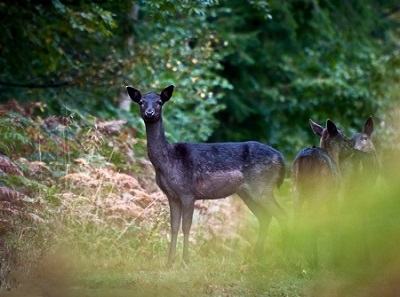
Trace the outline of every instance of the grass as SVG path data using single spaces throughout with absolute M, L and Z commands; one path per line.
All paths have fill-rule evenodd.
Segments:
M 97 203 L 97 209 L 85 208 L 90 213 L 100 215 L 95 219 L 91 218 L 76 204 L 70 204 L 78 208 L 62 214 L 45 251 L 29 274 L 19 279 L 23 285 L 3 295 L 6 296 L 75 296 L 208 296 L 395 296 L 399 291 L 397 283 L 400 272 L 400 262 L 397 258 L 398 239 L 400 222 L 398 196 L 399 191 L 394 188 L 389 191 L 383 191 L 366 205 L 365 201 L 353 201 L 353 207 L 342 216 L 335 233 L 323 233 L 319 241 L 320 266 L 311 269 L 301 250 L 294 249 L 288 254 L 282 253 L 282 240 L 279 225 L 273 220 L 268 237 L 264 258 L 256 262 L 252 256 L 252 251 L 258 229 L 257 222 L 239 199 L 230 199 L 203 202 L 202 208 L 207 208 L 194 224 L 192 232 L 191 249 L 192 262 L 187 266 L 181 262 L 182 236 L 179 240 L 177 261 L 172 268 L 166 268 L 166 259 L 169 241 L 166 206 L 161 200 L 157 211 L 151 213 L 152 219 L 137 224 L 114 225 L 101 215 L 102 209 L 98 204 L 98 199 L 82 199 L 83 203 Z M 209 224 L 223 224 L 228 219 L 234 221 L 236 217 L 237 222 L 228 226 L 229 236 L 222 236 L 216 228 L 214 238 L 208 232 Z M 286 180 L 278 198 L 286 207 L 290 207 L 290 180 Z M 365 262 L 360 252 L 365 245 L 369 247 L 371 261 Z M 339 256 L 339 264 L 332 261 L 332 254 Z M 101 196 L 101 188 L 95 187 L 94 191 Z M 316 217 L 315 221 L 326 223 L 324 219 Z M 26 258 L 33 252 L 27 251 Z M 211 212 L 218 205 L 218 210 Z
M 370 266 L 363 263 L 355 265 L 354 259 L 357 242 L 349 245 L 340 254 L 342 261 L 337 267 L 330 262 L 329 235 L 321 237 L 321 266 L 315 269 L 310 269 L 302 255 L 296 252 L 288 258 L 282 254 L 279 227 L 275 221 L 271 226 L 264 259 L 256 261 L 251 257 L 252 246 L 241 242 L 250 240 L 254 242 L 257 226 L 251 215 L 237 231 L 240 235 L 236 241 L 206 241 L 194 232 L 191 248 L 192 261 L 189 266 L 183 265 L 180 260 L 181 245 L 178 247 L 178 259 L 172 268 L 165 267 L 168 244 L 168 238 L 161 226 L 157 231 L 149 227 L 147 236 L 143 235 L 144 229 L 127 231 L 121 238 L 115 230 L 92 225 L 86 222 L 79 225 L 65 225 L 54 238 L 48 253 L 41 260 L 35 277 L 26 279 L 20 289 L 10 291 L 6 296 L 15 296 L 20 293 L 24 296 L 37 296 L 46 292 L 50 296 L 189 296 L 372 296 L 377 292 L 388 292 L 379 296 L 390 296 L 391 290 L 396 290 L 396 281 L 400 266 L 400 262 L 396 262 L 398 226 L 399 220 L 396 193 L 388 193 L 378 205 L 372 205 L 377 212 L 371 231 L 375 238 L 369 243 L 375 262 Z M 346 243 L 356 230 L 344 228 L 348 225 L 343 223 L 343 232 L 338 232 L 336 240 Z M 360 209 L 362 219 L 368 211 Z M 134 235 L 142 237 L 139 241 Z
M 282 259 L 266 258 L 265 263 L 252 263 L 248 256 L 249 250 L 233 250 L 228 252 L 219 250 L 212 251 L 212 245 L 205 248 L 211 250 L 208 254 L 204 252 L 205 247 L 192 247 L 192 263 L 188 266 L 183 265 L 178 258 L 172 269 L 166 267 L 166 247 L 150 257 L 137 251 L 143 248 L 125 245 L 125 249 L 119 250 L 102 246 L 103 250 L 83 250 L 76 246 L 72 248 L 60 247 L 56 254 L 46 262 L 51 263 L 41 271 L 41 284 L 33 284 L 39 286 L 38 290 L 48 290 L 55 286 L 67 296 L 116 296 L 259 296 L 302 296 L 303 289 L 311 283 L 308 275 L 282 268 Z M 60 281 L 60 276 L 53 279 L 55 275 L 64 276 L 64 281 Z

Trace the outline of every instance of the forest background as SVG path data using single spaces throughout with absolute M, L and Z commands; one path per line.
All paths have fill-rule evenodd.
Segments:
M 13 280 L 8 274 L 15 261 L 14 251 L 43 251 L 49 244 L 50 231 L 49 226 L 64 213 L 60 225 L 71 227 L 75 237 L 92 228 L 99 232 L 99 226 L 112 226 L 102 236 L 121 239 L 133 232 L 138 244 L 146 237 L 152 255 L 164 252 L 167 239 L 160 243 L 153 234 L 168 230 L 166 206 L 152 210 L 153 217 L 141 212 L 161 202 L 149 194 L 161 195 L 154 187 L 152 170 L 146 162 L 144 126 L 136 108 L 127 97 L 124 86 L 130 85 L 144 93 L 160 91 L 170 84 L 176 85 L 174 95 L 164 110 L 164 121 L 168 140 L 173 141 L 232 141 L 257 140 L 275 147 L 285 155 L 289 167 L 295 154 L 303 147 L 319 144 L 308 123 L 309 118 L 322 124 L 330 117 L 348 136 L 360 131 L 366 118 L 371 114 L 375 121 L 374 142 L 383 160 L 387 151 L 399 146 L 400 7 L 397 0 L 354 0 L 350 1 L 314 0 L 263 1 L 259 0 L 195 0 L 117 1 L 29 0 L 12 2 L 0 1 L 0 100 L 1 106 L 0 149 L 2 161 L 0 224 L 2 232 L 3 263 L 0 267 L 0 288 L 13 288 Z M 134 206 L 120 206 L 136 218 L 123 225 L 105 222 L 109 210 L 116 216 L 116 210 L 111 205 L 121 198 L 140 200 L 140 211 Z M 137 189 L 132 195 L 113 197 L 114 191 L 127 191 L 127 187 Z M 138 218 L 147 217 L 151 224 L 145 227 Z M 32 228 L 32 220 L 48 227 Z M 133 253 L 150 256 L 145 248 Z M 107 174 L 116 183 L 105 184 Z M 93 208 L 78 208 L 87 201 Z M 32 239 L 20 241 L 33 231 Z M 42 253 L 38 252 L 32 257 L 34 263 Z M 109 191 L 104 201 L 103 190 Z M 25 265 L 23 271 L 32 271 Z M 202 233 L 198 238 L 206 240 Z

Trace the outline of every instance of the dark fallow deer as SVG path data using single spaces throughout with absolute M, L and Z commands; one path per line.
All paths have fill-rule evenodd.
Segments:
M 380 164 L 377 155 L 377 153 L 372 140 L 372 134 L 374 130 L 374 125 L 372 116 L 369 116 L 364 124 L 362 132 L 356 133 L 351 139 L 353 148 L 353 154 L 344 158 L 341 161 L 341 169 L 344 183 L 343 190 L 343 198 L 345 202 L 359 198 L 363 199 L 364 195 L 370 196 L 371 195 L 377 180 L 380 170 Z
M 378 159 L 376 150 L 372 140 L 372 134 L 374 130 L 374 124 L 372 116 L 369 116 L 364 124 L 363 131 L 355 134 L 352 138 L 354 149 L 355 154 L 353 157 L 355 164 L 352 164 L 356 167 L 355 173 L 358 177 L 362 179 L 363 186 L 371 189 L 375 186 L 380 170 L 380 165 Z
M 143 95 L 137 90 L 128 86 L 127 91 L 131 99 L 139 105 L 142 118 L 146 126 L 148 156 L 155 169 L 157 183 L 168 199 L 170 207 L 171 239 L 168 260 L 169 267 L 173 262 L 176 252 L 177 237 L 181 222 L 184 236 L 183 249 L 183 259 L 186 264 L 189 260 L 189 232 L 191 227 L 195 201 L 201 199 L 215 199 L 224 198 L 235 193 L 240 196 L 245 203 L 258 219 L 260 226 L 258 238 L 255 250 L 259 257 L 262 251 L 267 232 L 272 216 L 276 217 L 284 229 L 286 224 L 286 213 L 274 197 L 274 189 L 282 184 L 285 173 L 285 166 L 283 154 L 269 146 L 254 141 L 244 142 L 214 143 L 169 143 L 165 136 L 162 118 L 162 107 L 172 96 L 174 88 L 172 85 L 162 90 L 160 94 L 151 92 Z
M 337 200 L 341 185 L 340 162 L 340 158 L 351 154 L 352 150 L 352 144 L 351 139 L 347 138 L 336 126 L 331 120 L 327 119 L 325 128 L 316 123 L 310 119 L 309 122 L 315 134 L 320 137 L 320 147 L 311 147 L 302 149 L 295 158 L 292 165 L 291 172 L 293 187 L 293 203 L 296 220 L 305 219 L 308 225 L 317 224 L 316 229 L 313 229 L 308 244 L 310 248 L 310 264 L 314 267 L 318 264 L 317 247 L 317 241 L 319 230 L 321 223 L 319 214 L 323 213 L 323 209 L 327 207 L 327 213 L 333 213 L 337 206 Z M 302 205 L 306 204 L 308 213 Z
M 346 249 L 344 255 L 348 255 L 347 263 L 355 263 L 356 266 L 365 265 L 369 265 L 371 261 L 372 250 L 370 248 L 371 239 L 370 224 L 371 222 L 369 212 L 375 209 L 374 204 L 377 193 L 376 185 L 380 171 L 380 165 L 372 138 L 372 134 L 374 130 L 374 124 L 372 116 L 369 116 L 364 124 L 362 132 L 356 133 L 352 138 L 353 148 L 353 154 L 343 159 L 341 163 L 341 167 L 343 183 L 342 192 L 342 213 L 346 223 L 345 228 L 349 226 L 354 231 L 351 237 L 343 241 L 342 248 Z

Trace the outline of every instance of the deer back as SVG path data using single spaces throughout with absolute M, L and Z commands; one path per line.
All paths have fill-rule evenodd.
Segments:
M 295 158 L 292 167 L 293 192 L 301 200 L 311 200 L 317 197 L 320 199 L 329 199 L 336 196 L 340 189 L 340 176 L 339 159 L 340 155 L 346 155 L 351 153 L 351 140 L 346 137 L 336 126 L 332 121 L 328 120 L 325 128 L 310 120 L 310 124 L 315 134 L 320 136 L 320 148 L 315 147 L 307 148 L 300 151 Z
M 301 150 L 297 155 L 294 160 L 291 171 L 294 189 L 295 192 L 305 197 L 316 196 L 327 196 L 322 193 L 331 193 L 335 191 L 339 184 L 339 172 L 337 166 L 332 161 L 326 151 L 321 148 L 313 147 L 309 147 Z

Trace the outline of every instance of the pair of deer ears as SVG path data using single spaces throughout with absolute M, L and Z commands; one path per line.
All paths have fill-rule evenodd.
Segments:
M 312 129 L 316 135 L 321 137 L 325 128 L 321 126 L 315 122 L 310 119 L 309 120 L 310 124 L 312 128 Z M 335 124 L 329 119 L 326 122 L 326 128 L 328 131 L 330 135 L 335 135 L 338 133 L 339 133 L 337 128 Z
M 370 137 L 374 129 L 373 119 L 372 116 L 369 116 L 366 121 L 364 125 L 364 128 L 363 133 L 367 134 Z M 324 128 L 315 122 L 310 119 L 309 121 L 312 128 L 312 129 L 317 136 L 322 136 L 322 131 L 323 133 Z M 328 130 L 329 134 L 334 135 L 339 132 L 336 126 L 332 121 L 328 119 L 326 123 L 326 129 Z
M 162 102 L 164 103 L 168 101 L 172 96 L 174 88 L 174 87 L 172 84 L 161 91 L 160 95 L 159 95 Z M 127 85 L 126 89 L 132 101 L 139 103 L 142 97 L 141 93 L 137 90 L 132 87 L 128 86 Z

